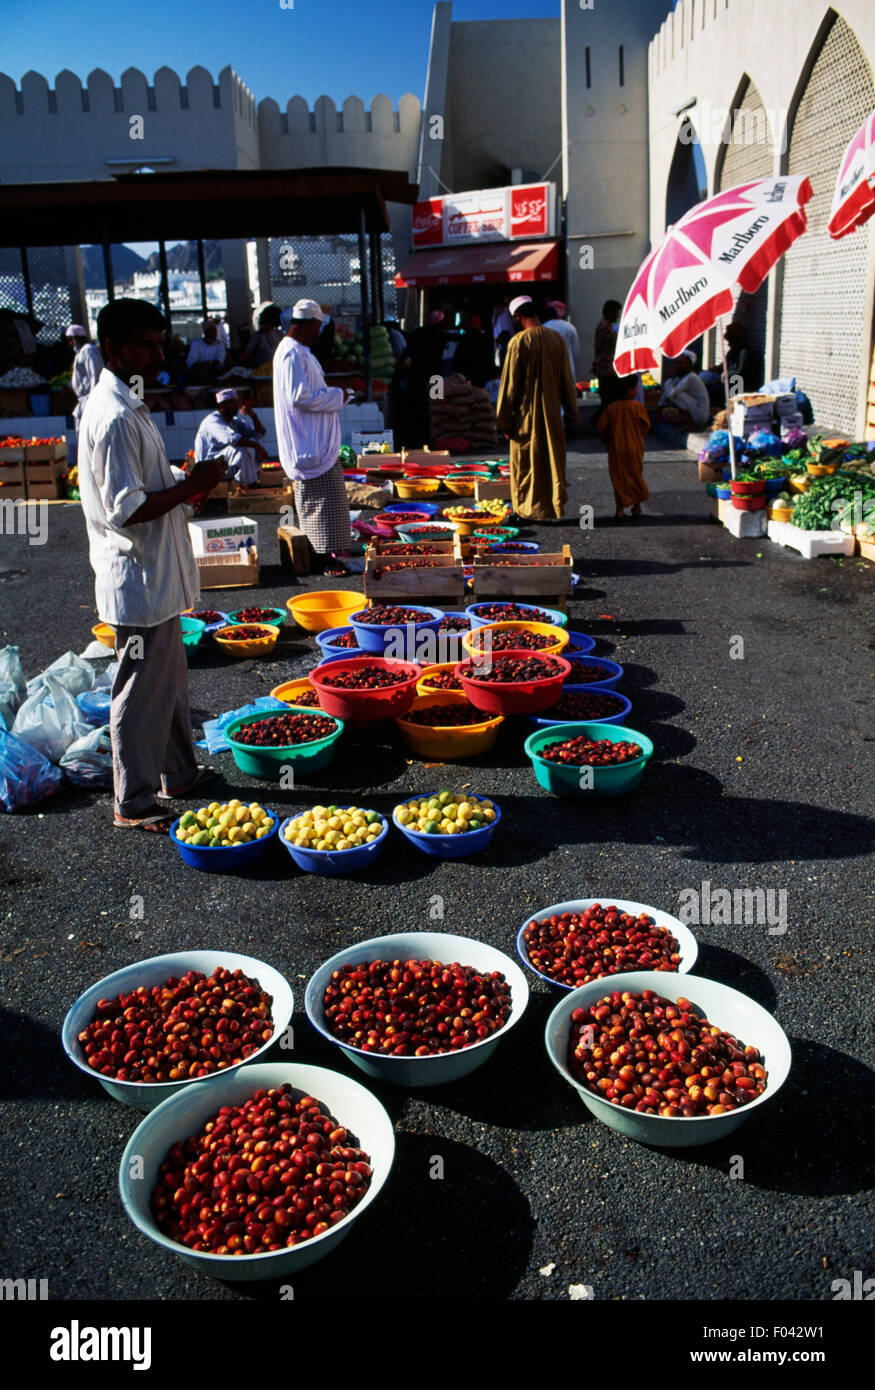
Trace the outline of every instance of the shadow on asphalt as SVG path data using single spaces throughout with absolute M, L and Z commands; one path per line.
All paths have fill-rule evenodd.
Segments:
M 717 980 L 751 997 L 769 1012 L 774 1013 L 779 999 L 772 979 L 750 960 L 736 952 L 707 943 L 699 942 L 699 953 L 693 968 L 693 975 Z M 753 926 L 739 930 L 751 932 L 761 932 L 764 928 Z
M 629 557 L 594 559 L 590 557 L 580 563 L 579 573 L 585 578 L 611 579 L 623 576 L 664 576 L 676 574 L 687 569 L 698 569 L 702 566 L 699 560 L 673 563 L 651 560 L 640 560 Z M 751 562 L 742 560 L 724 560 L 714 558 L 709 561 L 708 570 L 730 568 L 734 569 L 750 567 Z M 582 595 L 579 590 L 575 594 L 575 598 L 588 596 L 585 590 Z
M 528 1265 L 535 1225 L 528 1202 L 503 1168 L 470 1146 L 434 1134 L 420 1135 L 398 1132 L 393 1170 L 385 1188 L 329 1259 L 280 1280 L 226 1285 L 240 1296 L 278 1304 L 284 1287 L 293 1286 L 295 1298 L 332 1300 L 379 1295 L 381 1300 L 507 1300 Z M 443 1178 L 431 1178 L 430 1173 L 440 1171 L 435 1159 L 443 1161 Z
M 744 1184 L 786 1194 L 821 1197 L 853 1194 L 871 1189 L 875 1156 L 875 1073 L 849 1055 L 806 1039 L 791 1038 L 792 1060 L 790 1075 L 773 1106 L 762 1106 L 741 1129 L 712 1146 L 671 1152 L 683 1161 L 726 1172 L 734 1155 L 744 1158 Z
M 59 1034 L 26 1015 L 2 1007 L 0 1011 L 0 1035 L 3 1039 L 4 1065 L 0 1074 L 0 1100 L 32 1100 L 36 1097 L 66 1100 L 95 1100 L 95 1083 L 70 1062 L 64 1053 Z
M 578 620 L 585 625 L 579 629 L 594 637 L 611 638 L 622 634 L 628 637 L 648 635 L 688 635 L 685 623 L 696 620 L 660 619 L 600 619 L 595 616 Z

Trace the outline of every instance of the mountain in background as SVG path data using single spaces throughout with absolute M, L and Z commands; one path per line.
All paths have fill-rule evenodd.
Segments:
M 159 254 L 156 250 L 146 259 L 125 245 L 113 245 L 111 252 L 114 279 L 117 287 L 130 281 L 136 271 L 155 271 L 160 269 Z M 86 289 L 101 289 L 105 285 L 102 246 L 91 245 L 81 247 L 83 270 Z M 168 248 L 167 253 L 168 269 L 196 273 L 198 269 L 196 241 L 187 241 Z M 221 273 L 223 268 L 220 243 L 216 241 L 203 241 L 206 275 Z

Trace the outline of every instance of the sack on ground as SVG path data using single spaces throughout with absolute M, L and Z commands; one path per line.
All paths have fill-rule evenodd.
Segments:
M 57 763 L 73 741 L 86 735 L 90 730 L 73 697 L 53 675 L 44 675 L 42 686 L 26 699 L 17 712 L 12 731 L 14 735 L 35 748 L 53 763 Z
M 54 676 L 66 690 L 74 696 L 92 688 L 95 680 L 94 670 L 88 662 L 72 651 L 67 651 L 42 672 L 27 683 L 27 693 L 32 696 L 41 686 L 47 676 Z
M 7 729 L 11 729 L 17 711 L 26 695 L 27 687 L 19 657 L 19 650 L 17 646 L 7 645 L 0 652 L 0 720 Z
M 71 782 L 79 786 L 110 787 L 113 781 L 112 750 L 109 726 L 104 725 L 75 740 L 62 756 L 59 765 Z
M 7 812 L 15 811 L 57 791 L 63 782 L 63 772 L 53 765 L 37 749 L 0 727 L 0 806 Z

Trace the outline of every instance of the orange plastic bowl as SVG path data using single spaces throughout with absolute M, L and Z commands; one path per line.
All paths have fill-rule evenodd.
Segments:
M 315 633 L 334 627 L 347 626 L 350 613 L 359 611 L 366 606 L 367 601 L 364 594 L 348 590 L 334 591 L 316 591 L 286 600 L 286 606 L 297 624 L 306 631 Z
M 395 722 L 408 748 L 421 757 L 453 761 L 474 756 L 489 750 L 495 743 L 503 717 L 486 714 L 478 724 L 459 726 L 427 726 L 409 722 L 406 716 L 396 718 Z M 437 705 L 451 705 L 471 708 L 471 704 L 464 693 L 438 690 L 416 697 L 411 712 Z

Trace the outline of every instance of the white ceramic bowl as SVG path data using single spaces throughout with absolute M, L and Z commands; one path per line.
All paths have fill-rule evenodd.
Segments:
M 216 1278 L 235 1281 L 277 1278 L 314 1263 L 335 1248 L 379 1193 L 390 1172 L 395 1148 L 392 1122 L 380 1102 L 358 1082 L 328 1069 L 294 1063 L 272 1063 L 246 1067 L 232 1074 L 223 1071 L 211 1087 L 191 1087 L 157 1107 L 137 1127 L 127 1145 L 118 1170 L 121 1201 L 133 1224 L 147 1237 L 193 1267 Z M 239 1105 L 262 1089 L 269 1089 L 289 1083 L 298 1094 L 312 1094 L 357 1139 L 359 1147 L 369 1155 L 373 1175 L 365 1196 L 344 1221 L 301 1245 L 255 1255 L 227 1256 L 192 1251 L 159 1232 L 149 1206 L 161 1164 L 173 1144 L 199 1131 L 223 1105 Z
M 577 1090 L 585 1106 L 603 1123 L 636 1141 L 659 1147 L 692 1147 L 713 1142 L 736 1130 L 753 1112 L 773 1098 L 786 1080 L 791 1064 L 791 1051 L 788 1039 L 777 1021 L 758 1003 L 731 987 L 702 977 L 647 971 L 638 971 L 596 980 L 567 994 L 551 1013 L 544 1032 L 548 1055 L 559 1073 Z M 756 1046 L 762 1055 L 768 1076 L 766 1090 L 755 1100 L 724 1115 L 678 1118 L 647 1115 L 611 1103 L 580 1085 L 566 1066 L 573 1010 L 590 1006 L 598 999 L 615 990 L 638 992 L 649 989 L 670 1000 L 685 997 L 707 1016 L 710 1023 L 739 1038 L 745 1045 Z
M 444 1084 L 473 1072 L 491 1056 L 504 1036 L 521 1018 L 528 1004 L 529 990 L 525 974 L 513 960 L 495 948 L 466 937 L 436 932 L 394 934 L 361 942 L 333 956 L 318 969 L 308 983 L 305 995 L 305 1008 L 310 1021 L 317 1030 L 369 1076 L 398 1085 L 417 1088 Z M 447 964 L 455 962 L 481 970 L 500 971 L 511 986 L 511 1014 L 503 1026 L 488 1038 L 453 1052 L 423 1057 L 386 1056 L 363 1052 L 339 1041 L 326 1027 L 323 1010 L 324 992 L 333 972 L 344 965 L 379 959 L 432 959 Z
M 677 972 L 666 972 L 672 974 L 685 974 L 692 970 L 698 955 L 698 943 L 692 932 L 674 916 L 649 905 L 603 895 L 599 897 L 577 900 L 570 900 L 534 910 L 524 921 L 517 934 L 516 945 L 518 954 L 526 966 L 547 983 L 556 988 L 568 990 L 573 988 L 539 971 L 530 960 L 523 934 L 529 922 L 551 916 L 584 911 L 599 902 L 603 907 L 615 906 L 623 912 L 636 916 L 646 914 L 654 920 L 657 926 L 666 928 L 678 940 L 681 958 Z
M 81 995 L 70 1009 L 63 1024 L 62 1039 L 64 1049 L 71 1061 L 90 1077 L 98 1081 L 113 1098 L 142 1110 L 149 1110 L 187 1086 L 213 1086 L 217 1081 L 242 1067 L 251 1065 L 282 1035 L 292 1016 L 294 1004 L 292 990 L 284 977 L 265 962 L 229 951 L 183 951 L 154 957 L 129 965 L 100 980 Z M 112 998 L 141 986 L 149 987 L 161 983 L 171 976 L 179 978 L 192 969 L 209 976 L 219 965 L 231 971 L 240 969 L 272 996 L 271 1015 L 274 1030 L 270 1040 L 243 1062 L 206 1077 L 154 1084 L 135 1081 L 118 1081 L 101 1075 L 88 1066 L 77 1037 L 92 1019 L 98 999 Z

